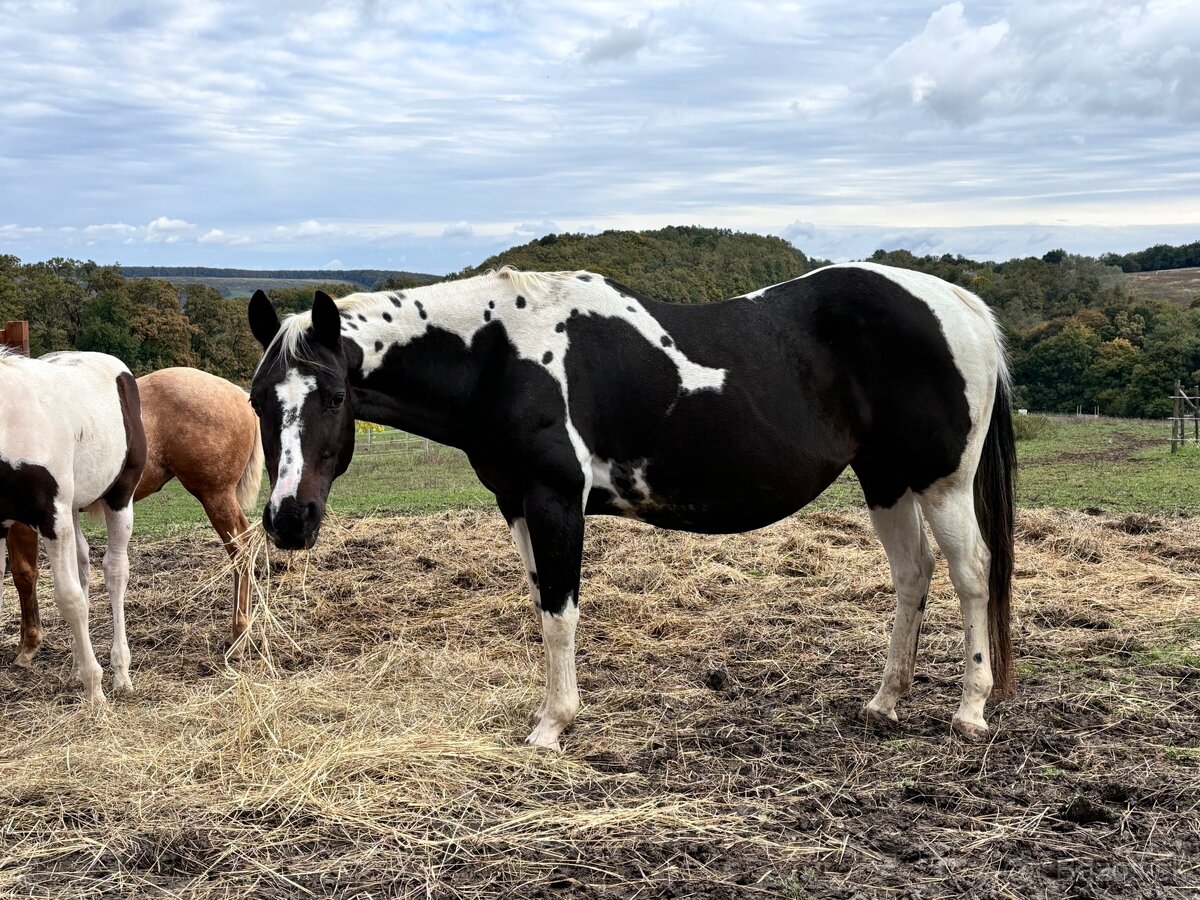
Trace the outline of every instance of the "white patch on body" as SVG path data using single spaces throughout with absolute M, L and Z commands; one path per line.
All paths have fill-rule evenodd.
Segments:
M 311 376 L 303 376 L 296 368 L 289 370 L 285 379 L 276 386 L 276 394 L 282 407 L 282 425 L 280 437 L 280 458 L 276 482 L 270 498 L 272 512 L 277 513 L 283 500 L 296 496 L 303 471 L 303 460 L 301 442 L 303 430 L 303 420 L 300 412 L 309 395 L 316 389 L 316 379 Z
M 575 633 L 579 618 L 579 609 L 573 594 L 568 594 L 563 612 L 559 616 L 542 611 L 542 627 L 547 666 L 546 694 L 535 727 L 526 739 L 527 743 L 549 749 L 559 749 L 559 736 L 573 721 L 580 707 L 575 664 Z

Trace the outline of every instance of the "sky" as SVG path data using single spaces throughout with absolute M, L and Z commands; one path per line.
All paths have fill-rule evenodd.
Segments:
M 446 274 L 544 234 L 694 224 L 783 236 L 812 257 L 858 259 L 878 248 L 1000 259 L 1064 250 L 1093 254 L 1200 240 L 1200 2 L 1064 0 L 957 2 L 670 0 L 426 0 L 422 2 L 276 0 L 0 0 L 0 250 L 28 261 L 65 256 L 134 265 L 199 265 L 256 268 L 378 268 Z

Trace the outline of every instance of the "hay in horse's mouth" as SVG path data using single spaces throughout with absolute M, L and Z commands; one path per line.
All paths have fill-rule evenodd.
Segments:
M 369 520 L 326 519 L 321 544 L 307 555 L 267 551 L 257 529 L 245 550 L 259 565 L 254 640 L 243 657 L 224 661 L 229 570 L 196 566 L 219 555 L 215 538 L 196 536 L 134 544 L 127 612 L 136 695 L 100 717 L 80 707 L 70 684 L 66 633 L 54 610 L 46 608 L 47 642 L 31 673 L 1 670 L 0 781 L 6 792 L 0 894 L 57 896 L 166 891 L 180 896 L 279 895 L 518 897 L 530 885 L 566 896 L 793 896 L 964 886 L 1036 896 L 1072 858 L 1071 882 L 1104 893 L 1107 877 L 1133 885 L 1142 871 L 1168 891 L 1185 883 L 1199 828 L 1200 770 L 1192 737 L 1198 728 L 1196 595 L 1200 538 L 1189 520 L 1163 518 L 1134 534 L 1114 520 L 1053 511 L 1021 513 L 1017 584 L 1019 695 L 991 712 L 998 734 L 982 748 L 949 736 L 962 652 L 957 603 L 940 564 L 918 655 L 918 680 L 893 733 L 868 732 L 859 710 L 874 688 L 894 605 L 886 563 L 861 514 L 815 512 L 736 538 L 684 535 L 606 519 L 590 521 L 579 642 L 583 712 L 557 755 L 519 745 L 540 694 L 541 650 L 519 563 L 499 514 L 481 511 Z M 92 613 L 97 631 L 110 627 L 98 592 Z

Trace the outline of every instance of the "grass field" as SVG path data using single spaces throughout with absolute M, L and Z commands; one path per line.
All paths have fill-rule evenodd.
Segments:
M 1124 286 L 1133 294 L 1152 299 L 1169 300 L 1181 306 L 1187 307 L 1200 297 L 1200 268 L 1177 269 L 1125 274 Z
M 1169 428 L 1166 422 L 1053 417 L 1036 438 L 1019 441 L 1019 504 L 1026 507 L 1049 507 L 1117 513 L 1200 514 L 1200 450 L 1189 448 L 1172 456 L 1168 446 Z M 444 509 L 492 506 L 493 496 L 479 484 L 462 452 L 433 444 L 429 452 L 358 453 L 347 474 L 337 481 L 330 496 L 330 509 L 347 516 L 426 512 Z M 198 504 L 173 481 L 161 492 L 137 505 L 137 534 L 150 537 L 163 537 L 201 525 L 206 521 Z M 862 508 L 863 496 L 851 472 L 845 473 L 813 504 L 813 508 L 831 510 Z

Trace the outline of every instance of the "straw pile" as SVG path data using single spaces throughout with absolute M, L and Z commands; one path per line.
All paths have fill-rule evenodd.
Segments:
M 579 666 L 584 709 L 558 755 L 520 745 L 541 692 L 541 647 L 516 556 L 497 513 L 454 512 L 428 517 L 329 522 L 311 555 L 271 555 L 271 579 L 262 578 L 254 647 L 227 661 L 228 584 L 213 582 L 216 541 L 194 537 L 135 545 L 127 612 L 137 694 L 97 713 L 80 707 L 61 620 L 46 609 L 47 642 L 32 671 L 0 670 L 0 895 L 62 897 L 609 897 L 1098 896 L 1186 896 L 1200 886 L 1200 623 L 1200 532 L 1187 520 L 1029 512 L 1020 515 L 1017 636 L 1021 677 L 1018 700 L 988 708 L 996 736 L 986 745 L 969 745 L 949 733 L 961 674 L 959 613 L 942 564 L 935 579 L 914 688 L 890 734 L 868 730 L 859 713 L 881 673 L 893 601 L 886 563 L 864 515 L 812 513 L 742 537 L 692 537 L 604 519 L 589 523 Z M 93 631 L 106 654 L 108 616 L 96 583 Z M 0 655 L 12 655 L 16 627 L 9 609 Z

